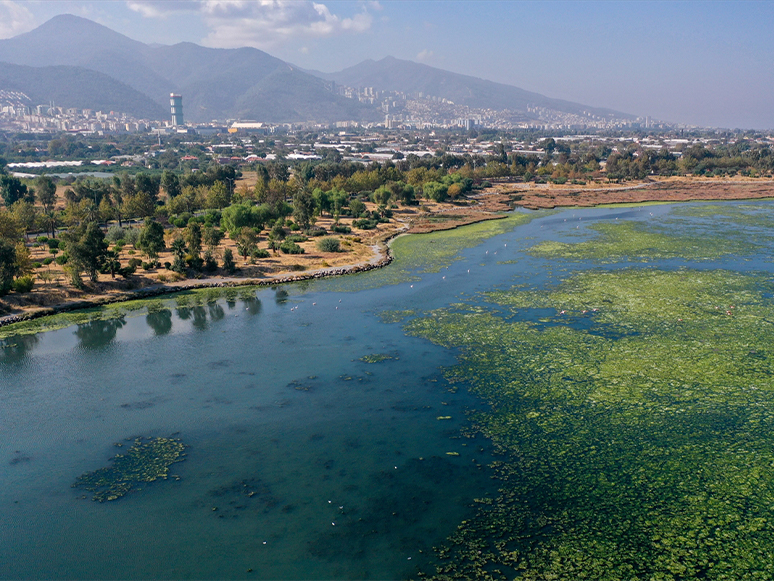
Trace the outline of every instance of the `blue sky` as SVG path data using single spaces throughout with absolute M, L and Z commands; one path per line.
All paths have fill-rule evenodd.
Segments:
M 71 13 L 87 17 L 139 41 L 168 44 L 185 41 L 223 48 L 253 46 L 305 68 L 334 72 L 368 58 L 377 59 L 390 55 L 517 86 L 550 96 L 671 121 L 709 126 L 773 129 L 774 119 L 774 1 L 631 2 L 429 1 L 386 0 L 372 1 L 238 0 L 26 1 L 0 0 L 0 37 L 9 37 L 31 29 L 59 13 Z

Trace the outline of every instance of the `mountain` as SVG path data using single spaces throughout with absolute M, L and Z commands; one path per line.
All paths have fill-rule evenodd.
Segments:
M 588 112 L 604 117 L 632 118 L 633 116 L 607 109 L 594 107 L 548 97 L 512 86 L 447 71 L 422 64 L 390 57 L 378 61 L 368 60 L 336 73 L 327 74 L 314 71 L 309 72 L 321 78 L 351 87 L 372 87 L 380 91 L 388 90 L 415 93 L 446 98 L 457 104 L 465 105 L 476 108 L 506 109 L 526 111 L 528 106 L 544 107 L 568 113 L 581 114 Z
M 59 15 L 30 32 L 0 42 L 0 63 L 4 63 L 0 87 L 23 91 L 39 102 L 84 103 L 74 107 L 121 111 L 148 118 L 167 119 L 170 93 L 183 94 L 184 118 L 191 121 L 237 118 L 268 122 L 290 122 L 307 121 L 328 122 L 344 120 L 371 121 L 383 118 L 378 107 L 341 96 L 331 91 L 330 81 L 353 87 L 373 87 L 381 91 L 419 92 L 477 108 L 506 109 L 525 113 L 529 105 L 578 114 L 587 112 L 604 117 L 632 118 L 625 114 L 547 97 L 514 87 L 390 57 L 377 61 L 366 61 L 337 73 L 327 74 L 303 70 L 255 48 L 213 49 L 190 43 L 180 43 L 171 46 L 141 43 L 87 19 L 71 15 Z M 23 67 L 35 67 L 38 78 Z
M 327 122 L 346 119 L 369 120 L 380 117 L 372 108 L 332 93 L 325 82 L 257 49 L 210 49 L 191 43 L 181 43 L 171 46 L 143 44 L 87 19 L 71 15 L 59 15 L 34 30 L 10 39 L 0 40 L 0 62 L 35 67 L 74 66 L 104 74 L 134 90 L 130 97 L 138 99 L 133 109 L 146 109 L 137 93 L 156 102 L 161 109 L 153 117 L 166 119 L 170 92 L 182 94 L 184 98 L 184 115 L 187 120 L 200 121 L 229 118 L 248 118 L 270 122 L 322 121 Z M 58 94 L 83 92 L 83 87 L 64 78 Z M 28 78 L 15 80 L 6 77 L 6 81 L 17 87 Z M 116 104 L 105 108 L 127 111 Z M 42 102 L 47 102 L 54 97 L 45 97 Z
M 67 66 L 31 67 L 0 62 L 0 88 L 23 92 L 31 98 L 33 104 L 44 104 L 52 101 L 59 107 L 124 112 L 139 118 L 161 118 L 166 116 L 166 109 L 145 95 L 107 75 L 80 67 Z

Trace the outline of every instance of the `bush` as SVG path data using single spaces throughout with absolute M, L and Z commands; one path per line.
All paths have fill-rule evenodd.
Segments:
M 349 226 L 341 224 L 334 224 L 331 228 L 332 231 L 336 233 L 348 234 L 351 233 L 351 229 Z
M 135 268 L 127 266 L 128 267 L 123 267 L 118 269 L 117 273 L 124 278 L 127 278 L 135 273 Z
M 268 258 L 270 255 L 269 251 L 265 249 L 260 248 L 256 248 L 252 253 L 252 258 L 255 259 Z
M 128 261 L 128 266 L 133 269 L 135 269 L 141 265 L 142 265 L 142 261 L 141 260 L 136 258 L 133 258 Z
M 24 276 L 15 280 L 13 284 L 13 289 L 18 293 L 27 293 L 31 291 L 34 285 L 34 279 L 30 276 Z
M 105 240 L 110 243 L 110 242 L 115 243 L 124 238 L 124 230 L 121 226 L 115 225 L 111 225 L 108 229 L 105 235 Z
M 57 256 L 55 260 L 58 265 L 63 265 L 67 264 L 68 260 L 68 258 L 66 254 L 62 254 L 62 255 Z
M 127 228 L 123 233 L 123 238 L 127 243 L 132 244 L 135 248 L 139 239 L 140 234 L 140 230 L 135 228 Z
M 289 241 L 285 241 L 280 245 L 280 249 L 283 253 L 288 254 L 304 254 L 304 249 L 297 244 Z
M 340 252 L 340 243 L 339 239 L 331 237 L 326 237 L 317 241 L 316 246 L 320 251 L 325 252 Z
M 185 228 L 187 224 L 187 221 L 182 218 L 176 218 L 176 219 L 172 221 L 173 225 L 177 227 L 178 228 Z
M 36 261 L 31 263 L 31 267 L 34 269 L 40 268 L 42 265 L 41 263 Z
M 155 263 L 153 262 L 142 262 L 142 268 L 147 271 L 150 270 L 151 270 L 155 267 Z
M 44 259 L 42 263 L 43 265 L 47 266 L 54 262 L 54 258 L 50 256 Z
M 374 229 L 378 225 L 378 221 L 365 218 L 364 219 L 354 220 L 352 226 L 359 229 L 366 230 Z
M 204 255 L 204 271 L 212 272 L 217 269 L 218 264 L 216 259 L 211 250 L 207 250 Z
M 37 242 L 41 244 L 44 244 L 48 242 L 48 237 L 46 236 L 39 236 L 34 240 Z
M 233 258 L 233 253 L 230 248 L 226 248 L 223 253 L 223 269 L 228 273 L 233 273 L 236 269 L 236 265 Z
M 308 240 L 308 238 L 302 235 L 296 234 L 292 234 L 286 238 L 286 241 L 295 243 L 304 242 Z
M 59 248 L 60 244 L 58 239 L 54 239 L 52 238 L 47 240 L 47 244 L 48 244 L 50 250 L 57 249 Z
M 327 231 L 323 228 L 313 228 L 315 229 L 310 229 L 305 231 L 304 234 L 309 237 L 316 237 L 323 236 L 327 234 Z

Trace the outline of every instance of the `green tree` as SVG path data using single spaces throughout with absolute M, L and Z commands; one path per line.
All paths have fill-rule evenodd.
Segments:
M 36 227 L 38 216 L 38 209 L 26 200 L 19 200 L 11 206 L 11 211 L 15 218 L 23 226 L 26 235 Z
M 214 252 L 215 248 L 219 245 L 223 238 L 225 234 L 221 230 L 212 226 L 206 226 L 203 232 L 203 241 L 208 247 L 211 252 Z
M 245 261 L 249 255 L 250 256 L 255 248 L 257 248 L 257 244 L 258 238 L 253 229 L 248 227 L 243 227 L 240 231 L 236 239 L 236 244 L 238 252 L 240 253 Z
M 226 248 L 223 253 L 223 268 L 226 273 L 232 274 L 236 269 L 236 265 L 233 258 L 233 254 L 230 248 Z
M 14 245 L 5 239 L 0 238 L 0 296 L 6 295 L 12 288 L 14 279 L 18 272 L 16 261 L 16 250 Z
M 141 250 L 151 259 L 156 259 L 161 251 L 165 250 L 164 233 L 164 229 L 162 225 L 154 220 L 146 219 L 144 226 L 141 230 L 137 246 Z
M 169 199 L 172 199 L 181 194 L 181 188 L 178 177 L 176 174 L 166 169 L 162 174 L 160 184 Z
M 206 207 L 211 208 L 220 209 L 224 208 L 230 204 L 231 196 L 231 192 L 222 181 L 216 181 L 210 188 L 206 200 Z
M 185 240 L 188 246 L 189 251 L 195 258 L 199 258 L 202 248 L 202 232 L 201 225 L 197 222 L 193 221 L 189 221 L 185 234 Z
M 38 201 L 42 204 L 45 213 L 47 213 L 53 210 L 56 202 L 56 186 L 52 179 L 45 175 L 40 175 L 35 181 Z
M 29 192 L 27 186 L 21 182 L 18 178 L 7 175 L 0 175 L 0 196 L 2 197 L 6 207 L 9 208 L 17 201 L 25 199 L 29 197 Z
M 71 229 L 62 236 L 66 244 L 66 249 L 73 275 L 73 284 L 79 287 L 80 277 L 80 272 L 85 271 L 92 281 L 96 282 L 99 270 L 106 256 L 108 245 L 104 238 L 104 234 L 95 221 L 84 224 Z
M 293 216 L 296 222 L 305 230 L 309 228 L 312 219 L 314 215 L 315 207 L 315 201 L 313 195 L 305 188 L 300 188 L 295 194 L 293 198 Z
M 175 272 L 182 273 L 185 269 L 185 258 L 187 251 L 185 241 L 181 236 L 177 236 L 174 240 L 170 248 L 174 257 L 172 268 Z
M 349 204 L 350 209 L 353 217 L 357 218 L 365 211 L 366 207 L 364 203 L 360 199 L 354 198 L 356 199 L 351 200 Z

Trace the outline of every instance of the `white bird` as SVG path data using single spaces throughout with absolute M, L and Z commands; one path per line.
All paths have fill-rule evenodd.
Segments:
M 316 302 L 313 302 L 313 306 L 317 304 Z
M 413 283 L 411 286 L 410 284 L 410 288 L 413 288 L 414 287 Z
M 445 280 L 446 277 L 445 276 L 441 276 L 443 277 L 441 278 Z

